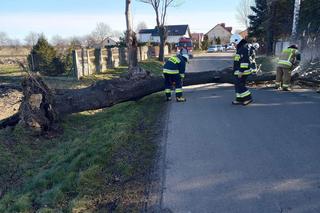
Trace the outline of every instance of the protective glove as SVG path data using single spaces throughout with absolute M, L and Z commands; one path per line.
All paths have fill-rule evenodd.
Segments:
M 184 79 L 185 78 L 185 74 L 180 74 L 181 79 Z

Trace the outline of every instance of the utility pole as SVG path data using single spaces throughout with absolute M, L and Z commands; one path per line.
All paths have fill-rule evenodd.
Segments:
M 293 23 L 292 29 L 291 40 L 294 41 L 297 39 L 297 31 L 299 19 L 300 9 L 301 4 L 301 0 L 295 0 L 294 10 Z

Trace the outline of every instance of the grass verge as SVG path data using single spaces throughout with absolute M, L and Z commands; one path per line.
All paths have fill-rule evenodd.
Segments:
M 139 212 L 143 199 L 145 187 L 149 172 L 152 167 L 157 146 L 152 140 L 157 130 L 157 122 L 159 114 L 164 110 L 161 94 L 154 94 L 139 101 L 120 104 L 108 109 L 91 112 L 86 112 L 68 116 L 63 120 L 64 132 L 60 137 L 53 139 L 36 138 L 29 135 L 19 126 L 12 130 L 7 129 L 0 131 L 0 212 L 22 212 L 26 213 L 37 212 L 41 213 L 72 212 Z
M 139 66 L 144 69 L 151 72 L 153 74 L 159 76 L 161 76 L 163 71 L 163 65 L 164 63 L 159 61 L 156 59 L 150 59 L 145 61 L 139 62 Z

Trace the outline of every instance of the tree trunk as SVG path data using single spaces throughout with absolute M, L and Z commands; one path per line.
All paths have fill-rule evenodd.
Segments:
M 268 56 L 272 56 L 273 55 L 274 37 L 274 28 L 273 24 L 275 15 L 275 6 L 273 1 L 270 1 L 269 6 L 269 16 L 267 26 L 268 26 L 267 33 L 267 54 Z
M 23 82 L 24 99 L 19 111 L 15 116 L 4 120 L 0 124 L 0 129 L 13 125 L 20 121 L 26 126 L 34 130 L 38 133 L 45 133 L 49 131 L 55 131 L 60 130 L 58 119 L 68 114 L 104 108 L 112 106 L 118 103 L 137 100 L 150 94 L 164 90 L 164 81 L 162 77 L 147 74 L 138 78 L 133 79 L 126 76 L 119 79 L 99 81 L 87 88 L 81 89 L 49 90 L 40 77 L 31 76 Z M 211 71 L 196 73 L 187 73 L 184 83 L 185 86 L 192 85 L 210 83 L 233 83 L 234 79 L 232 68 L 221 71 Z M 275 76 L 272 72 L 261 76 L 250 77 L 248 81 L 270 81 L 275 79 Z M 20 119 L 16 119 L 18 115 Z
M 159 61 L 162 61 L 163 63 L 164 59 L 164 51 L 166 40 L 166 35 L 165 28 L 166 27 L 162 26 L 159 28 L 160 44 L 159 57 Z
M 126 34 L 126 43 L 128 50 L 128 58 L 129 72 L 135 72 L 137 68 L 138 64 L 137 52 L 137 48 L 138 44 L 137 43 L 137 39 L 134 31 L 133 30 L 132 24 L 131 7 L 131 0 L 126 0 L 126 7 L 125 12 L 127 29 Z

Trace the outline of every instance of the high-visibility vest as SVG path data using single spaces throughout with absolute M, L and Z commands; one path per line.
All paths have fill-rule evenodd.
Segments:
M 297 50 L 293 48 L 286 48 L 288 49 L 284 49 L 281 54 L 279 58 L 278 65 L 288 68 L 290 68 L 294 65 L 296 58 Z

